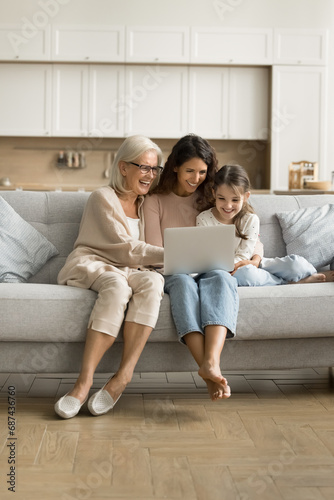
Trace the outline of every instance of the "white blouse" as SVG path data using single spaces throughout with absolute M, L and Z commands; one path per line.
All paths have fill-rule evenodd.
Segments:
M 235 257 L 234 263 L 236 263 L 242 260 L 249 260 L 254 254 L 255 246 L 258 240 L 260 224 L 259 218 L 256 214 L 247 213 L 242 217 L 241 222 L 240 229 L 243 234 L 247 236 L 246 240 L 236 236 Z M 199 214 L 196 219 L 196 225 L 202 226 L 225 225 L 217 220 L 213 214 L 211 208 Z
M 135 240 L 139 240 L 140 233 L 139 226 L 140 219 L 135 219 L 128 217 L 127 216 L 128 225 L 129 223 L 130 231 L 132 236 Z

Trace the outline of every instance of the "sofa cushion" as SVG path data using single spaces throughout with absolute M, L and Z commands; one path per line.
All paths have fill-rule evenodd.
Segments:
M 334 260 L 334 204 L 327 204 L 321 207 L 316 206 L 304 208 L 290 212 L 280 212 L 276 214 L 281 227 L 288 254 L 297 254 L 302 256 L 314 265 L 318 269 L 328 265 Z
M 14 283 L 10 285 L 0 282 L 0 315 L 1 319 L 0 334 L 0 341 L 61 342 L 84 342 L 89 318 L 97 296 L 96 291 L 69 286 L 50 284 L 37 284 L 33 283 L 25 284 Z M 177 342 L 177 337 L 170 309 L 169 296 L 164 295 L 157 324 L 149 340 L 151 342 Z M 117 341 L 122 340 L 122 335 L 118 336 Z
M 0 239 L 1 249 L 0 272 L 0 282 L 12 283 L 15 282 L 25 282 L 39 271 L 50 258 L 58 254 L 56 247 L 50 242 L 46 238 L 27 222 L 0 196 Z
M 58 250 L 60 253 L 50 260 L 33 276 L 27 281 L 34 283 L 53 284 L 57 283 L 57 276 L 60 270 L 63 266 L 68 255 L 72 250 L 77 236 L 82 215 L 85 204 L 90 194 L 85 192 L 51 192 L 29 191 L 12 191 L 0 191 L 0 195 L 13 207 L 15 211 L 40 233 L 44 235 Z
M 243 340 L 255 340 L 291 338 L 301 338 L 334 337 L 334 310 L 333 306 L 334 292 L 334 283 L 309 283 L 307 284 L 300 284 L 282 285 L 270 287 L 239 287 L 238 291 L 240 299 L 240 303 L 236 334 L 235 338 L 231 342 Z
M 9 284 L 0 282 L 0 315 L 1 319 L 0 336 L 0 341 L 61 342 L 84 342 L 90 313 L 94 305 L 97 295 L 95 291 L 72 287 L 52 284 L 18 283 Z

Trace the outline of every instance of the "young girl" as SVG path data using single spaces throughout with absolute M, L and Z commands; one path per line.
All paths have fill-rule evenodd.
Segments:
M 199 214 L 196 219 L 196 225 L 206 225 L 235 224 L 236 232 L 235 267 L 233 274 L 237 281 L 239 286 L 270 286 L 291 283 L 303 283 L 320 282 L 331 280 L 333 272 L 318 273 L 314 266 L 304 258 L 298 255 L 291 255 L 280 258 L 263 258 L 258 268 L 250 264 L 250 259 L 254 252 L 255 245 L 258 240 L 260 223 L 259 219 L 248 202 L 250 194 L 250 182 L 246 172 L 240 165 L 224 165 L 215 175 L 213 189 L 214 207 Z

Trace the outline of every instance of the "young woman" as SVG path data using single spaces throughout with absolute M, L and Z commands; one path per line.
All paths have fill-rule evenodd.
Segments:
M 197 224 L 206 226 L 234 224 L 236 228 L 237 245 L 235 256 L 235 264 L 248 259 L 252 256 L 258 239 L 260 223 L 259 219 L 248 202 L 250 194 L 250 183 L 247 173 L 244 168 L 239 165 L 225 165 L 215 174 L 213 188 L 213 200 L 214 206 L 198 215 L 196 220 Z M 318 273 L 314 266 L 300 255 L 289 255 L 284 257 L 268 258 L 263 258 L 259 268 L 250 265 L 241 267 L 232 273 L 237 280 L 239 286 L 269 286 L 292 283 L 313 283 L 327 281 L 334 275 L 334 270 L 323 273 Z
M 210 396 L 213 401 L 230 397 L 230 387 L 221 372 L 220 358 L 225 339 L 235 335 L 238 306 L 237 282 L 229 273 L 219 270 L 214 270 L 194 277 L 186 274 L 165 275 L 165 292 L 169 294 L 173 318 L 180 341 L 186 344 L 199 367 L 198 373 L 206 382 Z M 187 135 L 179 140 L 172 150 L 166 163 L 158 185 L 150 196 L 146 197 L 144 205 L 145 224 L 145 240 L 152 245 L 163 246 L 164 228 L 195 226 L 198 213 L 208 207 L 208 200 L 211 196 L 211 186 L 217 167 L 217 161 L 215 151 L 205 139 L 195 135 Z M 252 262 L 255 266 L 259 264 L 261 257 L 257 255 Z M 259 254 L 263 253 L 260 245 Z
M 134 369 L 149 336 L 157 321 L 163 290 L 163 278 L 159 273 L 149 270 L 150 266 L 157 266 L 163 264 L 163 248 L 144 243 L 143 204 L 144 196 L 157 181 L 161 168 L 162 155 L 160 148 L 149 139 L 142 136 L 133 136 L 126 139 L 121 146 L 115 158 L 112 168 L 110 186 L 100 188 L 91 194 L 86 205 L 75 245 L 58 277 L 58 283 L 96 290 L 98 296 L 89 321 L 81 371 L 73 389 L 56 403 L 55 410 L 58 415 L 64 418 L 70 418 L 76 415 L 86 400 L 93 381 L 94 372 L 102 356 L 113 344 L 124 321 L 123 337 L 124 341 L 122 360 L 117 372 L 102 388 L 89 399 L 88 408 L 93 415 L 101 415 L 112 409 L 132 377 Z

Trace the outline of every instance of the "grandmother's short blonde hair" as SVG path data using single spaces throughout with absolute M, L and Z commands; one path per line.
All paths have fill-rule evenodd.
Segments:
M 163 157 L 162 152 L 158 145 L 153 142 L 152 140 L 147 137 L 139 135 L 127 137 L 121 145 L 116 154 L 111 169 L 111 176 L 109 185 L 117 192 L 123 194 L 128 192 L 124 186 L 124 178 L 121 173 L 119 168 L 119 164 L 121 161 L 128 162 L 134 161 L 147 151 L 155 151 L 157 155 L 158 166 L 162 166 Z M 151 189 L 153 189 L 159 180 L 157 175 L 152 184 Z

